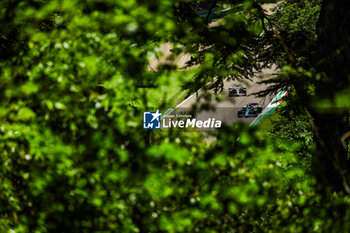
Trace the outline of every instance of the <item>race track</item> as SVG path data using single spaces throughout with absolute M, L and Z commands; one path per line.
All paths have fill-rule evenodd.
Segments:
M 238 118 L 237 113 L 238 109 L 248 104 L 253 102 L 258 103 L 264 108 L 273 99 L 273 95 L 268 96 L 264 98 L 258 98 L 250 94 L 266 89 L 266 86 L 258 83 L 261 79 L 261 77 L 267 77 L 271 74 L 274 73 L 274 69 L 267 69 L 263 71 L 263 75 L 258 74 L 252 81 L 248 81 L 244 84 L 247 88 L 247 92 L 248 96 L 233 97 L 229 97 L 228 90 L 229 86 L 240 83 L 236 81 L 224 81 L 224 88 L 223 92 L 219 94 L 223 97 L 219 102 L 215 98 L 215 94 L 213 90 L 204 90 L 205 88 L 200 89 L 200 90 L 193 94 L 181 103 L 171 112 L 167 115 L 172 115 L 185 112 L 194 114 L 197 119 L 204 120 L 209 118 L 213 118 L 220 120 L 224 123 L 228 125 L 232 125 L 232 123 L 240 121 L 250 123 L 256 118 L 254 117 L 244 118 Z M 199 110 L 203 107 L 207 106 L 211 106 L 209 110 Z M 206 94 L 209 96 L 209 100 L 204 98 Z M 193 111 L 194 108 L 197 111 Z

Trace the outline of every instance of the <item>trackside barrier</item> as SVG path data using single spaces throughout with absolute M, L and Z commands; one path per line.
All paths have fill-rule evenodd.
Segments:
M 270 114 L 278 107 L 283 100 L 283 97 L 287 95 L 289 93 L 286 91 L 282 91 L 277 94 L 277 95 L 266 107 L 250 125 L 251 126 L 256 126 L 259 122 L 265 115 Z

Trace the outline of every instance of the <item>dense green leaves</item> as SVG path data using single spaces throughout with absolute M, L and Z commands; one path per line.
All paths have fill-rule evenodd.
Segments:
M 322 197 L 315 192 L 315 180 L 309 172 L 312 133 L 304 118 L 299 116 L 292 122 L 285 120 L 290 114 L 282 114 L 285 118 L 277 119 L 269 134 L 242 124 L 224 127 L 211 135 L 217 139 L 209 144 L 210 138 L 206 133 L 169 130 L 150 131 L 142 129 L 142 114 L 144 110 L 167 109 L 186 94 L 185 89 L 195 90 L 215 77 L 234 79 L 251 76 L 264 66 L 255 54 L 264 50 L 259 36 L 263 30 L 259 9 L 254 1 L 235 1 L 234 8 L 223 19 L 217 27 L 212 27 L 195 13 L 193 6 L 186 1 L 155 0 L 151 1 L 1 1 L 0 6 L 0 187 L 0 232 L 259 232 L 328 232 L 334 229 L 339 232 L 347 231 L 349 198 L 339 192 L 330 197 Z M 160 55 L 159 47 L 170 40 L 173 46 L 172 54 L 166 64 L 154 70 L 149 68 L 150 60 Z M 296 12 L 296 21 L 288 25 L 283 16 L 281 27 L 286 27 L 285 31 L 302 32 L 307 28 L 307 36 L 314 27 L 302 21 Z M 187 66 L 197 66 L 191 70 L 176 70 L 175 60 L 182 53 L 191 53 L 192 57 Z M 304 12 L 312 8 L 311 20 L 315 20 L 318 8 L 307 3 Z M 287 15 L 292 14 L 290 8 L 286 7 Z

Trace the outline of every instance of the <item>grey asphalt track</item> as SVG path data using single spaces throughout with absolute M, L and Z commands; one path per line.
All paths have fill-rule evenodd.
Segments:
M 260 80 L 267 78 L 277 71 L 274 68 L 263 70 L 261 74 L 257 74 L 251 81 L 245 80 L 245 82 L 240 84 L 247 86 L 247 92 L 248 96 L 234 97 L 229 97 L 228 92 L 228 88 L 234 84 L 239 84 L 239 81 L 224 81 L 223 93 L 218 94 L 222 96 L 220 101 L 215 100 L 216 94 L 211 90 L 207 90 L 212 95 L 207 95 L 210 100 L 204 100 L 205 92 L 206 94 L 205 88 L 202 88 L 179 104 L 176 107 L 170 114 L 175 114 L 188 111 L 195 106 L 197 109 L 206 104 L 211 105 L 211 110 L 196 111 L 195 116 L 197 119 L 204 120 L 210 118 L 214 118 L 228 125 L 232 125 L 232 123 L 241 121 L 242 122 L 250 123 L 254 121 L 255 117 L 244 118 L 238 118 L 237 113 L 238 109 L 250 103 L 259 103 L 261 107 L 265 108 L 270 103 L 274 96 L 270 95 L 264 98 L 259 98 L 250 94 L 266 89 L 266 86 L 258 83 Z M 161 59 L 154 59 L 149 65 L 149 70 L 156 70 L 156 66 L 161 63 L 165 62 L 167 57 L 171 54 L 171 46 L 170 42 L 162 45 L 160 49 L 165 56 Z M 190 54 L 182 54 L 175 62 L 179 67 L 183 67 L 190 58 Z M 277 4 L 264 4 L 263 7 L 266 11 L 267 14 L 272 14 L 271 8 Z M 216 21 L 210 26 L 214 26 L 220 21 Z
M 250 103 L 259 103 L 263 108 L 267 106 L 273 98 L 275 96 L 271 95 L 264 98 L 254 97 L 256 96 L 250 94 L 266 89 L 266 86 L 258 83 L 263 77 L 265 78 L 274 73 L 273 69 L 265 69 L 262 75 L 257 74 L 251 81 L 247 81 L 243 83 L 247 88 L 247 92 L 248 96 L 233 97 L 229 97 L 228 88 L 234 84 L 240 83 L 236 81 L 224 81 L 223 93 L 217 94 L 221 96 L 221 101 L 216 100 L 217 93 L 216 95 L 213 90 L 206 90 L 203 88 L 192 95 L 185 100 L 177 106 L 173 112 L 169 113 L 169 115 L 175 115 L 179 113 L 189 112 L 191 109 L 196 108 L 195 115 L 196 119 L 201 120 L 205 120 L 209 118 L 213 118 L 220 120 L 224 123 L 228 125 L 232 125 L 232 123 L 240 121 L 250 123 L 256 118 L 254 117 L 244 118 L 238 118 L 237 113 L 240 108 Z M 209 110 L 205 110 L 199 111 L 200 108 L 206 106 L 206 105 L 211 106 Z M 207 100 L 204 96 L 208 96 Z

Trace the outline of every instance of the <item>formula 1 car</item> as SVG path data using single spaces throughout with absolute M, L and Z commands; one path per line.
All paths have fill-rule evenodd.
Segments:
M 246 106 L 238 110 L 238 118 L 245 117 L 257 117 L 262 111 L 262 107 L 260 107 L 258 103 L 250 103 Z
M 229 95 L 230 97 L 235 96 L 246 96 L 247 94 L 246 86 L 245 88 L 243 85 L 239 84 L 234 84 L 233 86 L 229 87 Z

